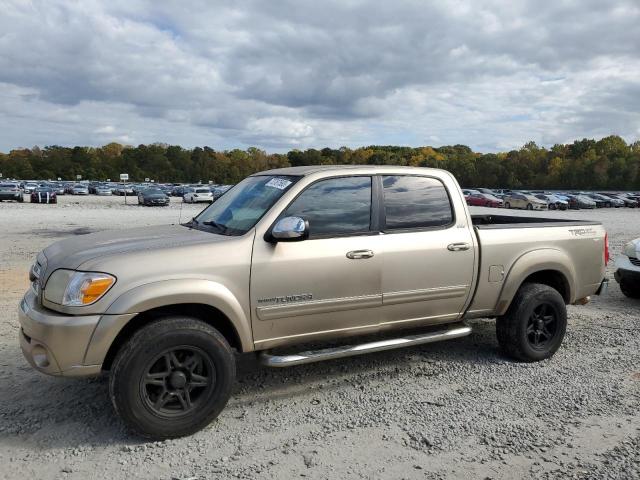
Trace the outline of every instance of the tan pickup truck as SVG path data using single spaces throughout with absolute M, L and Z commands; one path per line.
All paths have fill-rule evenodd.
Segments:
M 58 241 L 39 254 L 30 274 L 32 286 L 19 305 L 20 341 L 26 359 L 38 370 L 51 375 L 84 376 L 110 372 L 110 393 L 115 410 L 132 430 L 146 437 L 165 438 L 191 434 L 211 422 L 224 408 L 235 381 L 235 353 L 257 352 L 265 366 L 279 367 L 461 337 L 472 333 L 466 319 L 495 316 L 498 342 L 507 356 L 520 361 L 537 361 L 551 357 L 561 345 L 567 324 L 565 304 L 583 303 L 606 287 L 607 237 L 602 225 L 594 222 L 497 215 L 471 216 L 458 184 L 449 172 L 433 169 L 381 166 L 309 166 L 267 171 L 247 177 L 188 223 L 105 232 Z

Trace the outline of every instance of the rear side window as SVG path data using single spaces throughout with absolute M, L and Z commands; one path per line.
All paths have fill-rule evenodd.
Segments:
M 364 232 L 368 232 L 370 228 L 372 196 L 371 177 L 342 177 L 319 181 L 309 187 L 286 209 L 285 216 L 298 216 L 308 221 L 310 237 L 354 234 Z
M 448 225 L 453 222 L 453 216 L 452 207 L 445 187 L 439 180 L 431 178 L 415 176 L 383 176 L 383 185 L 386 225 L 386 230 L 437 227 Z

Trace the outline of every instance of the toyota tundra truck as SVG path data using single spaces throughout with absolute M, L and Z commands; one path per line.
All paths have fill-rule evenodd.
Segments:
M 583 304 L 606 288 L 605 269 L 608 258 L 607 234 L 599 222 L 487 214 L 471 215 L 459 186 L 452 174 L 438 169 L 384 166 L 306 166 L 265 171 L 247 177 L 187 223 L 94 233 L 58 241 L 40 252 L 30 271 L 31 286 L 19 304 L 20 343 L 25 357 L 34 368 L 46 374 L 65 376 L 92 376 L 108 373 L 110 398 L 117 413 L 135 434 L 157 439 L 188 435 L 208 425 L 225 407 L 235 382 L 237 354 L 254 352 L 265 367 L 281 367 L 457 338 L 471 334 L 470 318 L 496 318 L 497 341 L 505 355 L 517 361 L 534 362 L 550 358 L 560 347 L 567 325 L 566 304 Z

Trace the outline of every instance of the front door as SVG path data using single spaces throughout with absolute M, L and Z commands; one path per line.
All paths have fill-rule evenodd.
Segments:
M 382 301 L 381 282 L 381 251 L 382 239 L 372 224 L 372 178 L 367 175 L 324 179 L 310 185 L 287 207 L 280 217 L 295 216 L 304 218 L 309 224 L 309 238 L 303 241 L 270 243 L 259 237 L 255 239 L 251 275 L 251 300 L 253 333 L 256 346 L 263 348 L 324 338 L 372 331 L 377 329 Z
M 464 218 L 456 220 L 451 198 L 440 179 L 430 177 L 393 175 L 382 177 L 384 206 L 384 249 L 382 271 L 383 311 L 383 326 L 415 326 L 453 321 L 459 318 L 471 290 L 475 265 L 473 235 Z

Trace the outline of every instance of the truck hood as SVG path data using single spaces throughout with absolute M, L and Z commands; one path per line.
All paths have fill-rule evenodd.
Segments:
M 207 243 L 222 242 L 231 240 L 236 237 L 220 235 L 214 233 L 193 229 L 179 225 L 168 225 L 164 226 L 143 227 L 123 230 L 108 231 L 78 236 L 59 241 L 46 248 L 43 253 L 46 258 L 46 277 L 58 268 L 76 269 L 85 262 L 101 257 L 119 254 L 126 254 L 149 250 L 155 250 Z

